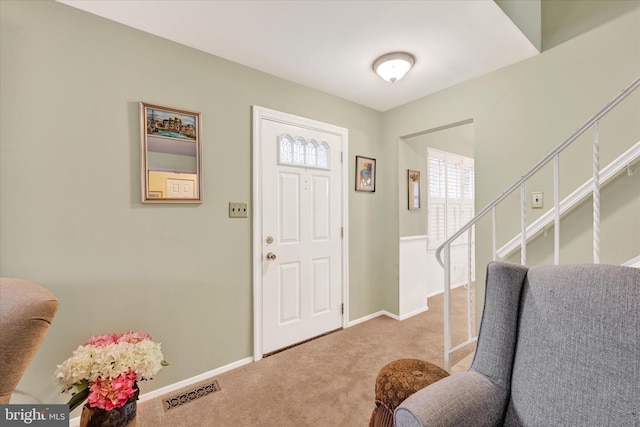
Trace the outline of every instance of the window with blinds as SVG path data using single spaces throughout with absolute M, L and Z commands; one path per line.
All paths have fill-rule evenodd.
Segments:
M 428 197 L 428 243 L 429 249 L 435 249 L 445 241 L 471 219 L 474 215 L 474 196 L 475 192 L 474 165 L 473 159 L 455 154 L 433 149 L 428 149 L 427 181 Z M 455 243 L 466 243 L 469 235 L 465 234 L 458 239 Z

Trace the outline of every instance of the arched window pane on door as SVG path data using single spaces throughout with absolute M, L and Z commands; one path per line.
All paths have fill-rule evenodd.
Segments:
M 324 169 L 330 169 L 329 158 L 330 160 L 330 148 L 325 142 L 319 143 L 312 139 L 308 141 L 301 137 L 296 137 L 295 140 L 289 135 L 285 134 L 279 137 L 278 154 L 279 164 L 287 164 L 293 166 L 310 167 Z
M 329 168 L 329 150 L 328 146 L 324 143 L 322 143 L 318 148 L 317 166 L 320 167 L 325 168 Z
M 287 135 L 283 135 L 280 137 L 279 152 L 279 159 L 280 163 L 292 163 L 292 143 L 291 138 Z
M 306 143 L 305 163 L 308 165 L 312 166 L 316 166 L 317 164 L 317 148 L 315 140 L 311 140 Z
M 293 146 L 293 163 L 302 164 L 304 163 L 304 144 L 302 139 L 301 138 L 297 138 L 294 143 Z

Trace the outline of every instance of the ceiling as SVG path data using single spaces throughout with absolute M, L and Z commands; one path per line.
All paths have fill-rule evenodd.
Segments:
M 246 66 L 380 111 L 384 111 L 536 55 L 538 51 L 497 5 L 493 0 L 351 1 L 310 0 L 278 1 L 150 0 L 58 0 L 63 3 L 109 19 Z M 396 51 L 410 52 L 416 59 L 415 66 L 403 79 L 393 84 L 383 81 L 373 72 L 372 65 L 377 56 Z

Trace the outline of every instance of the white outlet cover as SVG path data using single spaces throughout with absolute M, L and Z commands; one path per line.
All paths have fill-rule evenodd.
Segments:
M 532 192 L 532 208 L 543 208 L 543 201 L 544 203 L 543 196 L 543 192 Z

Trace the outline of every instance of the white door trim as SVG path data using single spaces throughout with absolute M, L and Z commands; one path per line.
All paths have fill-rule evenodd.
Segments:
M 342 298 L 344 306 L 344 313 L 342 319 L 343 329 L 349 326 L 349 281 L 349 262 L 348 200 L 349 196 L 348 155 L 348 129 L 321 122 L 253 105 L 252 142 L 252 162 L 253 184 L 252 195 L 253 226 L 252 235 L 253 299 L 253 311 L 254 361 L 260 360 L 263 356 L 262 293 L 262 267 L 263 261 L 262 246 L 262 192 L 261 147 L 262 146 L 260 125 L 262 120 L 270 120 L 335 134 L 342 138 L 342 161 L 341 166 L 342 181 L 341 198 L 342 210 L 341 217 L 343 230 L 342 247 Z

